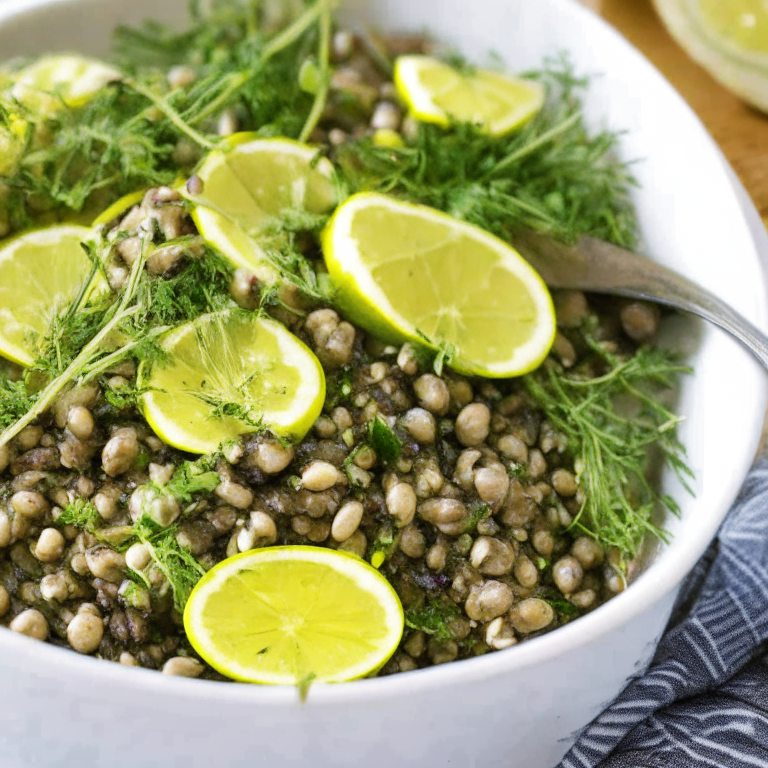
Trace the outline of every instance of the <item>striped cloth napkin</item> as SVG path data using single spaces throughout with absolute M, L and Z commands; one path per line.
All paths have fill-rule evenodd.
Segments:
M 768 768 L 768 565 L 768 458 L 762 458 L 751 471 L 715 542 L 685 582 L 671 622 L 647 671 L 632 681 L 608 708 L 586 727 L 558 768 Z

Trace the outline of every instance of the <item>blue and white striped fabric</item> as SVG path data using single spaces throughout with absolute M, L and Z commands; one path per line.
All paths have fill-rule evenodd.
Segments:
M 762 459 L 752 470 L 715 543 L 686 581 L 670 625 L 646 674 L 632 681 L 607 710 L 586 728 L 559 768 L 768 768 L 768 532 L 768 459 Z

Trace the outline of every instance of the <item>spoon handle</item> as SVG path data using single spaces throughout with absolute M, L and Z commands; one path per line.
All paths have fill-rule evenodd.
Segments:
M 731 334 L 750 350 L 763 366 L 768 370 L 768 337 L 729 305 L 710 292 L 675 272 L 649 259 L 596 238 L 584 237 L 574 246 L 563 245 L 543 236 L 527 231 L 515 236 L 514 246 L 552 288 L 576 289 L 640 299 L 661 304 L 691 313 L 703 318 Z

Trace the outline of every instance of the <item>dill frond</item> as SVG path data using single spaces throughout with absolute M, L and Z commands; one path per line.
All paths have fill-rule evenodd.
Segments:
M 186 460 L 177 466 L 170 480 L 163 488 L 163 492 L 173 495 L 179 502 L 188 504 L 192 502 L 196 494 L 213 492 L 220 482 L 218 474 L 210 469 L 207 457 L 194 462 Z
M 193 588 L 206 571 L 189 551 L 180 545 L 176 539 L 177 526 L 162 527 L 144 513 L 134 526 L 137 539 L 146 546 L 152 559 L 168 581 L 173 594 L 174 606 L 178 612 L 182 613 Z
M 347 143 L 336 149 L 336 160 L 351 191 L 376 190 L 439 209 L 509 240 L 517 227 L 529 227 L 570 243 L 585 233 L 630 248 L 636 241 L 636 222 L 629 195 L 634 182 L 628 169 L 615 155 L 619 134 L 605 131 L 591 136 L 583 116 L 579 95 L 587 83 L 575 77 L 567 60 L 552 61 L 543 71 L 529 74 L 548 85 L 549 97 L 543 110 L 528 125 L 506 137 L 491 137 L 470 124 L 455 124 L 449 129 L 421 123 L 416 137 L 400 149 L 377 147 L 369 137 Z
M 261 21 L 261 11 L 252 4 L 229 0 L 215 3 L 212 15 L 194 17 L 191 29 L 179 34 L 155 23 L 139 29 L 120 28 L 116 34 L 115 59 L 124 77 L 101 90 L 85 106 L 74 108 L 64 106 L 55 115 L 36 115 L 6 96 L 0 96 L 0 124 L 7 125 L 15 115 L 27 121 L 26 144 L 16 169 L 0 180 L 9 189 L 6 205 L 13 230 L 31 225 L 38 211 L 52 208 L 76 211 L 104 208 L 119 197 L 140 188 L 173 183 L 180 173 L 189 173 L 203 151 L 217 144 L 216 121 L 225 110 L 235 110 L 242 130 L 258 131 L 261 135 L 296 137 L 315 120 L 325 98 L 315 99 L 300 88 L 298 75 L 301 62 L 313 53 L 327 49 L 327 0 L 316 0 L 282 30 L 268 30 Z M 170 67 L 181 64 L 193 66 L 197 76 L 193 84 L 172 90 L 166 78 Z
M 582 344 L 588 352 L 579 368 L 569 373 L 551 362 L 523 379 L 524 385 L 535 404 L 568 440 L 568 451 L 575 463 L 578 481 L 585 493 L 585 501 L 571 526 L 595 537 L 605 547 L 615 546 L 625 555 L 634 557 L 647 533 L 665 539 L 667 534 L 651 521 L 660 504 L 675 514 L 678 506 L 668 497 L 659 495 L 647 474 L 652 451 L 656 451 L 664 462 L 675 471 L 684 483 L 692 474 L 685 461 L 685 450 L 676 437 L 676 426 L 681 419 L 661 403 L 660 394 L 674 386 L 677 376 L 690 372 L 689 368 L 680 364 L 669 351 L 644 346 L 630 356 L 607 352 L 586 327 L 580 332 Z M 596 368 L 601 372 L 597 376 L 590 372 Z
M 87 499 L 77 497 L 69 504 L 66 507 L 55 521 L 56 526 L 71 525 L 94 535 L 101 526 L 102 519 L 93 503 Z
M 0 429 L 6 429 L 26 414 L 34 405 L 37 398 L 36 394 L 29 392 L 23 380 L 12 380 L 4 376 L 0 380 Z

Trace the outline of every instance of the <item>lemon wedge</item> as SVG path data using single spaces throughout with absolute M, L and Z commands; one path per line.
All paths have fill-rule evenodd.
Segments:
M 32 365 L 35 355 L 36 339 L 46 332 L 53 314 L 75 297 L 91 270 L 91 264 L 80 244 L 91 237 L 92 231 L 84 226 L 62 225 L 30 231 L 5 242 L 0 249 L 0 355 L 24 366 Z
M 403 608 L 393 588 L 379 572 L 354 555 L 318 547 L 290 546 L 253 550 L 230 558 L 215 566 L 196 584 L 184 611 L 184 626 L 191 644 L 208 663 L 227 677 L 246 682 L 296 685 L 306 681 L 329 683 L 357 679 L 378 670 L 396 650 L 404 628 Z
M 313 353 L 281 324 L 268 318 L 237 310 L 228 310 L 202 316 L 171 331 L 159 343 L 169 358 L 151 365 L 143 364 L 139 373 L 140 385 L 148 390 L 142 397 L 143 410 L 148 423 L 163 441 L 182 450 L 201 454 L 216 450 L 221 443 L 242 434 L 266 428 L 287 439 L 299 440 L 307 433 L 321 411 L 325 394 L 325 381 L 322 367 Z
M 384 195 L 363 192 L 348 199 L 335 213 L 322 236 L 324 257 L 336 294 L 336 301 L 351 319 L 381 338 L 398 343 L 407 340 L 450 352 L 450 365 L 461 372 L 489 377 L 515 377 L 536 368 L 546 357 L 555 336 L 555 317 L 551 297 L 541 278 L 513 248 L 487 232 L 431 208 L 405 203 Z
M 63 106 L 72 107 L 83 106 L 102 88 L 109 82 L 120 79 L 122 75 L 118 70 L 97 60 L 77 55 L 51 55 L 42 57 L 16 74 L 10 92 L 13 98 L 35 113 L 45 116 L 55 113 Z
M 493 136 L 503 135 L 523 125 L 541 109 L 545 100 L 545 88 L 539 82 L 481 69 L 466 74 L 434 58 L 421 55 L 400 56 L 396 61 L 394 78 L 397 89 L 415 117 L 422 121 L 448 126 L 451 120 L 479 124 Z
M 268 285 L 276 282 L 278 275 L 266 258 L 258 242 L 259 233 L 271 218 L 291 209 L 322 215 L 333 208 L 337 201 L 333 165 L 325 158 L 318 158 L 317 149 L 288 139 L 261 139 L 250 133 L 240 133 L 227 139 L 223 147 L 215 149 L 203 161 L 196 174 L 203 189 L 195 194 L 195 186 L 191 184 L 181 192 L 197 206 L 192 215 L 202 236 L 237 266 L 247 269 Z

